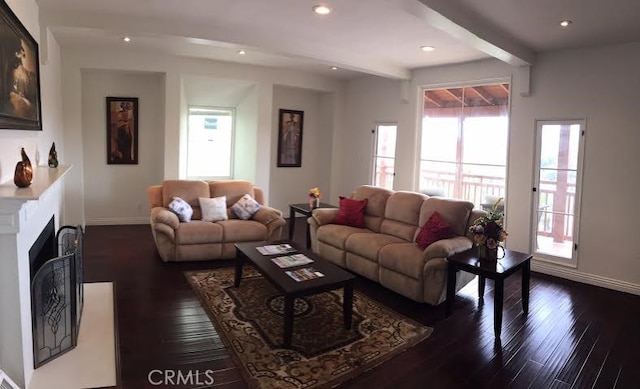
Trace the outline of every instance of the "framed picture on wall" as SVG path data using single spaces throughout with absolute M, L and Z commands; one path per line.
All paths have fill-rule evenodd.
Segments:
M 278 146 L 277 167 L 301 167 L 302 140 L 304 112 L 300 111 L 284 109 L 279 109 L 279 116 Z
M 107 164 L 138 164 L 138 98 L 120 97 L 106 97 L 107 123 Z
M 0 128 L 5 129 L 32 130 L 42 130 L 41 113 L 39 63 L 38 44 L 22 24 L 6 3 L 2 1 L 0 5 Z

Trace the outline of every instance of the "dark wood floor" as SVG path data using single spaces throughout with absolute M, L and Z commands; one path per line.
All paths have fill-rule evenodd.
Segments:
M 520 277 L 513 276 L 506 280 L 502 340 L 501 344 L 494 343 L 492 285 L 488 280 L 484 305 L 478 304 L 475 280 L 457 295 L 453 314 L 445 319 L 444 308 L 415 303 L 362 278 L 358 279 L 356 288 L 401 313 L 434 328 L 434 332 L 427 340 L 344 386 L 351 388 L 542 388 L 640 388 L 640 297 L 533 273 L 531 283 L 530 312 L 526 318 L 521 314 Z M 153 370 L 214 371 L 215 388 L 247 388 L 242 378 L 182 273 L 186 270 L 231 266 L 231 261 L 212 261 L 196 263 L 163 263 L 157 255 L 148 226 L 91 226 L 86 229 L 85 252 L 86 281 L 113 281 L 116 286 L 122 388 L 173 387 L 148 383 L 148 374 Z M 298 222 L 295 240 L 304 242 L 304 223 Z

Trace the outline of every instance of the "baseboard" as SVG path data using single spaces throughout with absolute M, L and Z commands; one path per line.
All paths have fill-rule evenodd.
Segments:
M 86 220 L 86 225 L 92 225 L 96 226 L 103 225 L 133 225 L 148 224 L 150 223 L 148 215 L 145 217 L 134 217 L 112 218 L 91 218 Z
M 636 295 L 640 295 L 640 285 L 628 282 L 605 277 L 581 272 L 575 269 L 562 267 L 545 262 L 537 261 L 534 259 L 531 264 L 531 270 L 537 272 L 571 280 L 597 286 L 628 293 Z

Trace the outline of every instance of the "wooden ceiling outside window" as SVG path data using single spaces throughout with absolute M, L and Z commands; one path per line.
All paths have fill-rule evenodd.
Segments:
M 494 84 L 490 85 L 474 86 L 460 88 L 450 88 L 427 90 L 424 93 L 424 100 L 423 104 L 425 116 L 456 116 L 461 108 L 468 108 L 467 115 L 489 115 L 494 116 L 504 111 L 508 105 L 509 95 L 509 84 Z

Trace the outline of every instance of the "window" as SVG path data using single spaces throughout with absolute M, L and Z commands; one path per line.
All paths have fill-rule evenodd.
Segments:
M 419 174 L 419 190 L 426 193 L 438 193 L 448 197 L 460 198 L 472 202 L 479 208 L 490 208 L 498 197 L 505 197 L 506 165 L 507 161 L 509 84 L 505 83 L 439 89 L 427 89 L 423 91 L 422 131 Z
M 375 138 L 373 162 L 373 168 L 372 185 L 389 189 L 393 189 L 393 182 L 395 174 L 394 170 L 395 160 L 397 124 L 377 124 L 374 131 Z
M 233 177 L 232 155 L 233 143 L 234 113 L 233 109 L 197 107 L 189 107 L 188 126 L 187 167 L 187 178 L 195 179 L 228 178 Z
M 584 125 L 583 121 L 538 121 L 537 126 L 536 165 L 536 174 L 534 187 L 533 220 L 533 232 L 534 252 L 550 260 L 573 265 L 577 264 L 577 236 L 579 217 L 579 210 L 583 151 Z

